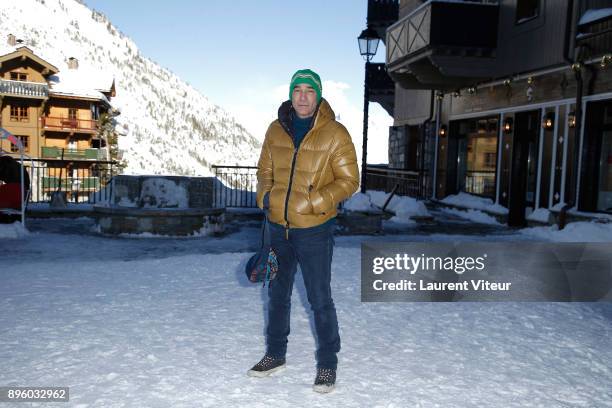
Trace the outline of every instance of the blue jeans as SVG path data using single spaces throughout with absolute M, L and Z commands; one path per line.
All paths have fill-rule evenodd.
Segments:
M 268 290 L 269 299 L 268 310 L 268 326 L 266 331 L 267 353 L 275 357 L 284 357 L 286 353 L 290 324 L 291 295 L 298 262 L 300 265 L 309 303 L 313 312 L 317 339 L 316 361 L 319 368 L 337 368 L 337 354 L 340 350 L 340 339 L 336 312 L 331 293 L 331 265 L 334 241 L 333 235 L 335 218 L 316 227 L 289 229 L 289 239 L 286 239 L 284 226 L 270 222 L 271 245 L 277 254 L 279 269 L 275 280 L 271 281 Z

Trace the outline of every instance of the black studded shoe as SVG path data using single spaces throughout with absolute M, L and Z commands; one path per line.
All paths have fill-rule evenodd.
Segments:
M 247 375 L 253 377 L 265 377 L 285 367 L 285 358 L 276 358 L 266 354 L 258 363 L 249 370 L 248 369 Z
M 313 388 L 315 392 L 324 393 L 328 393 L 334 390 L 335 386 L 336 376 L 336 370 L 331 368 L 317 368 L 317 372 Z

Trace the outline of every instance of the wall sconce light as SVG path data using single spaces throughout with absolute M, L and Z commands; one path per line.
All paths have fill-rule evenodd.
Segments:
M 482 134 L 486 133 L 487 130 L 486 123 L 480 122 L 478 122 L 477 131 L 477 133 Z
M 554 113 L 550 112 L 546 114 L 543 121 L 542 126 L 545 130 L 552 130 L 554 126 Z
M 607 68 L 610 63 L 612 63 L 612 54 L 607 54 L 603 56 L 600 65 L 600 67 L 603 69 Z
M 444 94 L 441 92 L 437 92 L 436 95 L 436 99 L 440 101 L 444 99 Z
M 571 128 L 575 128 L 576 124 L 576 115 L 574 111 L 573 111 L 569 113 L 568 118 L 568 127 Z
M 505 133 L 512 133 L 513 129 L 513 118 L 506 118 L 504 121 L 504 123 L 503 128 Z
M 439 131 L 439 136 L 441 137 L 445 137 L 447 132 L 447 126 L 445 125 L 441 125 Z
M 471 88 L 467 88 L 469 89 L 467 90 L 470 95 L 472 95 L 476 93 L 476 88 L 474 87 L 469 87 Z
M 455 91 L 454 93 L 453 91 L 453 97 L 457 98 L 458 97 L 460 96 L 460 92 L 459 91 Z
M 512 83 L 511 79 L 506 79 L 503 84 L 506 86 L 509 86 L 507 87 L 511 86 L 511 81 Z

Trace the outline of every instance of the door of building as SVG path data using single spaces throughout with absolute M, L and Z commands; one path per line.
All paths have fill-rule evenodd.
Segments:
M 540 110 L 533 110 L 535 111 L 520 112 L 515 115 L 515 128 L 513 145 L 509 199 L 509 213 L 508 222 L 510 226 L 526 226 L 526 212 L 535 208 L 536 185 L 537 177 L 538 141 L 540 122 Z
M 580 189 L 580 196 L 579 211 L 612 212 L 612 100 L 596 102 L 588 102 L 586 111 L 584 137 L 583 160 Z

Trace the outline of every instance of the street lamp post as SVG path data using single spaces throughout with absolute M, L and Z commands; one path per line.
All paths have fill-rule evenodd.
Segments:
M 380 39 L 376 31 L 368 27 L 368 28 L 362 31 L 358 38 L 360 53 L 365 59 L 364 101 L 363 135 L 362 154 L 361 194 L 366 192 L 366 180 L 367 158 L 367 145 L 368 123 L 369 97 L 369 85 L 368 76 L 370 61 L 376 53 Z

